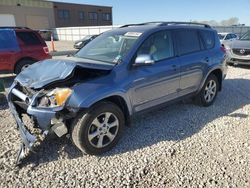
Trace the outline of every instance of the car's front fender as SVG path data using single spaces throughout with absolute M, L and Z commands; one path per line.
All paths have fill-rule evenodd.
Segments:
M 127 106 L 130 116 L 132 113 L 132 109 L 130 101 L 126 91 L 118 88 L 113 85 L 106 85 L 98 83 L 85 83 L 74 87 L 73 92 L 66 105 L 72 108 L 75 108 L 86 109 L 90 107 L 94 104 L 100 101 L 110 97 L 117 96 L 122 98 L 125 102 Z

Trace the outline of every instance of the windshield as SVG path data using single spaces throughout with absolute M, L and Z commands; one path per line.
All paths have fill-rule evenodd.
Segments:
M 91 38 L 92 36 L 93 35 L 89 35 L 85 36 L 82 40 L 87 40 Z
M 241 40 L 250 40 L 250 31 L 249 31 L 243 35 L 240 39 Z
M 118 34 L 112 34 L 114 33 L 100 35 L 90 43 L 88 44 L 78 52 L 75 56 L 81 58 L 91 59 L 93 60 L 102 61 L 115 64 L 122 60 L 122 58 L 126 56 L 128 52 L 134 44 L 141 34 L 142 33 L 132 32 L 126 32 L 128 33 Z
M 218 34 L 220 40 L 223 40 L 225 36 L 226 35 L 220 34 Z

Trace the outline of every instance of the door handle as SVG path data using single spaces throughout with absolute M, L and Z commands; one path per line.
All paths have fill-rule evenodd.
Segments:
M 209 62 L 209 57 L 205 57 L 207 58 L 203 59 L 207 62 Z
M 177 65 L 172 65 L 173 70 L 176 71 L 177 69 Z

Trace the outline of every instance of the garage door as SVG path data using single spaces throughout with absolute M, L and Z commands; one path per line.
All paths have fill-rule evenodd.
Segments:
M 15 21 L 14 15 L 8 14 L 0 14 L 0 26 L 16 26 Z
M 28 16 L 26 17 L 27 25 L 28 27 L 32 29 L 45 29 L 49 28 L 49 22 L 48 17 L 44 16 Z

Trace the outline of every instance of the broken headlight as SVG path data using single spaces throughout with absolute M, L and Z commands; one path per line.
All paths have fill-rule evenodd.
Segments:
M 56 88 L 48 93 L 44 96 L 43 96 L 39 102 L 39 106 L 42 107 L 56 107 L 63 106 L 72 93 L 72 90 L 68 88 Z

